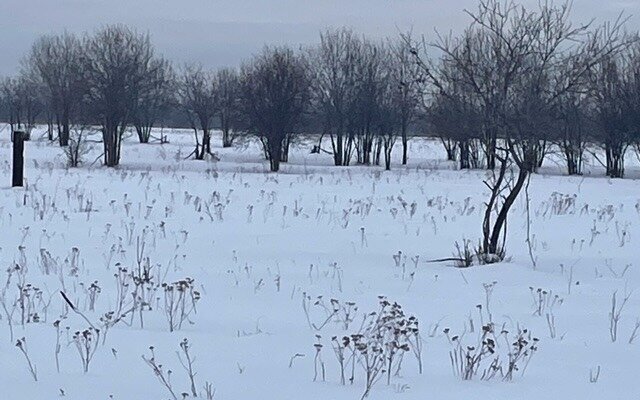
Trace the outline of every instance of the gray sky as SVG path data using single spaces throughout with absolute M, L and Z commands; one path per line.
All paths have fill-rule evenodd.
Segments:
M 20 59 L 27 51 L 33 40 L 42 34 L 60 32 L 65 29 L 72 32 L 91 31 L 107 23 L 124 23 L 135 26 L 141 31 L 149 31 L 158 51 L 179 64 L 196 61 L 208 66 L 235 65 L 261 48 L 264 43 L 278 43 L 303 44 L 316 42 L 320 30 L 329 27 L 349 26 L 360 32 L 377 37 L 382 37 L 412 28 L 415 33 L 430 35 L 437 29 L 442 32 L 458 31 L 469 22 L 461 10 L 476 7 L 476 0 L 231 0 L 224 1 L 209 0 L 0 0 L 0 75 L 16 73 Z M 621 11 L 630 16 L 629 27 L 636 30 L 640 21 L 640 0 L 574 0 L 573 13 L 576 22 L 615 19 Z M 520 0 L 522 4 L 536 5 L 538 0 Z

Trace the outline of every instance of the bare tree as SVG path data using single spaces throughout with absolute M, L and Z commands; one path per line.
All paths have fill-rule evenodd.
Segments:
M 385 64 L 389 59 L 382 43 L 377 43 L 363 39 L 361 51 L 358 58 L 354 60 L 356 71 L 357 80 L 355 96 L 353 105 L 352 118 L 349 124 L 349 130 L 355 133 L 357 159 L 358 163 L 368 165 L 372 163 L 371 157 L 376 133 L 374 125 L 377 115 L 376 108 L 380 98 L 380 92 L 385 71 Z M 379 164 L 379 156 L 373 160 L 375 164 Z M 379 150 L 375 153 L 379 154 Z
M 84 159 L 91 149 L 87 141 L 87 137 L 92 130 L 91 126 L 82 124 L 76 124 L 71 127 L 71 134 L 69 140 L 69 145 L 64 148 L 64 152 L 67 159 L 67 166 L 70 168 L 77 168 L 83 163 Z
M 47 127 L 47 137 L 49 141 L 55 141 L 54 130 L 55 112 L 52 104 L 49 98 L 45 98 L 44 108 L 45 116 Z
M 222 143 L 223 147 L 231 147 L 241 130 L 240 123 L 240 114 L 238 109 L 240 92 L 240 80 L 236 69 L 224 68 L 217 71 L 213 81 L 216 109 L 222 133 Z
M 596 122 L 596 140 L 604 148 L 606 160 L 605 159 L 606 175 L 613 178 L 624 178 L 625 156 L 627 150 L 637 137 L 638 128 L 635 124 L 634 116 L 640 109 L 634 106 L 638 94 L 633 93 L 637 90 L 638 71 L 634 66 L 634 58 L 629 54 L 617 56 L 613 55 L 603 60 L 593 69 L 592 93 L 595 105 Z
M 446 95 L 438 93 L 433 96 L 430 104 L 427 109 L 427 119 L 432 132 L 440 138 L 448 154 L 448 160 L 458 160 L 460 169 L 480 168 L 480 147 L 479 143 L 482 139 L 480 127 L 482 122 L 481 111 L 470 92 L 463 89 L 453 81 L 451 88 L 447 88 Z
M 406 100 L 403 88 L 396 79 L 398 75 L 393 75 L 397 72 L 394 58 L 388 58 L 385 70 L 379 82 L 376 96 L 374 124 L 375 133 L 379 139 L 378 152 L 382 149 L 384 153 L 385 170 L 391 170 L 391 156 L 398 134 L 404 139 L 402 135 L 408 133 L 402 129 L 407 128 L 403 124 L 408 121 L 404 120 L 406 110 L 402 110 Z M 403 141 L 403 150 L 406 150 L 405 145 Z M 407 155 L 403 151 L 403 157 Z M 375 155 L 378 159 L 380 155 Z M 377 165 L 379 160 L 376 160 Z
M 200 160 L 204 159 L 206 154 L 210 154 L 210 131 L 216 108 L 214 85 L 214 77 L 212 73 L 203 70 L 202 66 L 196 65 L 185 66 L 179 85 L 179 103 L 187 115 L 190 125 L 194 132 L 196 143 L 196 147 L 194 151 L 195 158 Z M 202 141 L 200 141 L 198 134 L 198 130 L 202 131 Z
M 559 125 L 554 138 L 554 142 L 560 150 L 566 162 L 567 168 L 568 175 L 578 175 L 582 174 L 582 167 L 588 139 L 589 139 L 589 133 L 596 130 L 589 112 L 593 111 L 589 99 L 585 94 L 579 92 L 577 93 L 569 93 L 563 96 L 558 99 L 558 105 L 555 112 L 559 121 Z
M 61 146 L 67 146 L 69 140 L 70 126 L 74 121 L 78 106 L 82 103 L 86 90 L 86 78 L 83 68 L 85 64 L 82 45 L 80 40 L 74 35 L 66 32 L 59 35 L 43 36 L 34 43 L 26 61 L 29 68 L 37 72 L 47 87 L 47 93 L 52 111 L 55 115 L 58 128 L 59 142 Z
M 418 109 L 422 102 L 419 89 L 419 83 L 415 78 L 418 73 L 417 65 L 414 61 L 412 53 L 411 40 L 411 31 L 404 35 L 409 40 L 403 40 L 399 38 L 390 43 L 391 63 L 392 94 L 394 98 L 394 102 L 399 114 L 400 135 L 403 149 L 402 158 L 402 165 L 406 165 L 408 160 L 408 133 L 417 116 Z
M 110 168 L 119 165 L 122 137 L 129 123 L 131 123 L 140 98 L 144 98 L 149 88 L 145 86 L 145 78 L 154 75 L 156 70 L 162 63 L 154 62 L 154 52 L 148 35 L 138 33 L 123 25 L 111 25 L 100 30 L 85 40 L 85 65 L 90 89 L 89 98 L 92 114 L 102 127 L 104 154 L 104 164 Z
M 143 76 L 142 85 L 133 116 L 133 122 L 140 143 L 149 143 L 152 129 L 166 114 L 175 103 L 175 76 L 170 62 L 163 58 L 159 57 L 152 60 L 147 74 Z M 164 140 L 160 137 L 160 141 Z
M 266 48 L 250 62 L 244 65 L 241 70 L 241 105 L 249 131 L 259 137 L 270 162 L 270 169 L 274 172 L 279 170 L 281 161 L 292 136 L 299 131 L 301 122 L 309 104 L 310 94 L 309 76 L 307 66 L 303 59 L 294 53 L 290 48 L 282 47 Z
M 365 62 L 367 74 L 363 85 L 366 90 L 361 93 L 358 101 L 362 101 L 362 107 L 366 109 L 363 115 L 361 130 L 365 139 L 368 131 L 372 131 L 375 142 L 374 146 L 373 163 L 379 166 L 383 152 L 385 169 L 390 171 L 391 165 L 391 156 L 397 137 L 401 137 L 403 141 L 403 160 L 406 164 L 407 140 L 409 125 L 413 123 L 417 114 L 418 98 L 416 83 L 408 70 L 411 59 L 408 49 L 405 55 L 401 53 L 406 50 L 397 49 L 398 43 L 388 42 L 374 46 L 366 45 L 372 53 Z M 363 153 L 364 148 L 358 151 Z
M 354 149 L 355 134 L 352 121 L 354 103 L 357 93 L 358 73 L 356 61 L 361 57 L 362 43 L 353 31 L 344 28 L 339 30 L 323 32 L 320 37 L 320 44 L 315 48 L 311 49 L 309 57 L 312 67 L 312 75 L 314 112 L 323 135 L 328 135 L 331 141 L 334 164 L 338 166 L 349 165 Z

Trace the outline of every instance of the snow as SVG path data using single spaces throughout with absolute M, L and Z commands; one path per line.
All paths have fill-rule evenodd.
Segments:
M 627 399 L 640 397 L 640 387 L 634 382 L 640 342 L 628 343 L 640 311 L 640 272 L 636 264 L 640 196 L 636 179 L 608 180 L 594 160 L 587 167 L 585 177 L 563 177 L 561 161 L 550 160 L 530 184 L 534 268 L 526 244 L 526 203 L 522 195 L 509 216 L 508 262 L 465 269 L 426 260 L 450 257 L 456 241 L 479 239 L 486 189 L 482 183 L 485 171 L 458 171 L 446 160 L 437 140 L 418 138 L 411 140 L 410 165 L 386 172 L 378 167 L 333 167 L 329 155 L 310 154 L 311 142 L 294 146 L 291 160 L 278 175 L 270 173 L 255 142 L 224 150 L 217 135 L 213 139 L 220 162 L 187 160 L 193 138 L 188 131 L 168 132 L 171 144 L 139 145 L 132 136 L 125 141 L 121 166 L 113 170 L 90 164 L 99 154 L 99 143 L 80 169 L 65 169 L 62 151 L 42 138 L 26 143 L 26 188 L 10 188 L 11 145 L 6 129 L 0 133 L 0 264 L 5 270 L 20 262 L 21 246 L 26 257 L 26 281 L 43 290 L 43 302 L 51 302 L 41 322 L 20 324 L 20 307 L 13 314 L 13 342 L 4 312 L 0 321 L 0 397 L 15 399 L 129 399 L 169 399 L 170 395 L 142 359 L 151 345 L 162 368 L 173 370 L 171 381 L 176 393 L 190 392 L 188 377 L 177 356 L 182 338 L 190 340 L 198 391 L 208 380 L 216 390 L 215 399 L 360 399 L 364 390 L 364 373 L 358 366 L 355 384 L 340 385 L 338 365 L 329 338 L 353 332 L 365 312 L 377 310 L 379 294 L 401 304 L 406 313 L 419 318 L 424 350 L 422 375 L 412 354 L 405 355 L 400 373 L 388 386 L 384 378 L 374 386 L 369 399 Z M 63 266 L 64 291 L 73 303 L 97 327 L 100 316 L 116 307 L 116 265 L 135 268 L 137 238 L 145 242 L 145 254 L 167 283 L 190 276 L 201 293 L 196 312 L 178 331 L 170 332 L 161 306 L 144 313 L 144 329 L 136 318 L 130 327 L 121 322 L 110 329 L 85 375 L 75 345 L 66 337 L 89 326 L 81 316 L 68 310 L 59 292 L 63 285 L 57 274 L 45 275 L 39 266 L 43 248 L 62 265 L 76 247 L 79 251 L 79 269 L 75 277 Z M 453 348 L 443 330 L 463 335 L 465 344 L 476 344 L 480 322 L 477 305 L 486 305 L 484 284 L 495 283 L 490 302 L 494 324 L 511 332 L 525 326 L 540 342 L 524 374 L 517 372 L 512 381 L 463 381 L 452 373 L 449 353 Z M 303 294 L 356 303 L 360 312 L 348 333 L 333 321 L 317 332 L 309 326 L 302 305 Z M 558 335 L 551 339 L 546 315 L 536 316 L 531 292 L 540 288 L 563 300 L 552 308 Z M 631 294 L 621 313 L 617 341 L 612 344 L 609 329 L 612 293 L 616 292 L 618 301 Z M 316 333 L 322 336 L 326 381 L 313 382 Z M 25 336 L 29 355 L 38 372 L 36 383 L 14 341 Z M 89 311 L 86 288 L 96 280 L 101 289 L 93 311 Z M 52 323 L 61 317 L 60 370 L 55 369 L 56 330 Z M 10 312 L 18 293 L 15 274 L 4 294 Z M 327 316 L 312 304 L 309 318 L 319 326 Z M 574 205 L 561 209 L 561 196 L 574 197 Z M 589 374 L 600 366 L 599 381 L 590 383 Z M 638 166 L 631 166 L 628 175 L 637 176 Z M 469 332 L 469 318 L 474 319 L 475 333 Z M 119 250 L 109 259 L 111 248 Z

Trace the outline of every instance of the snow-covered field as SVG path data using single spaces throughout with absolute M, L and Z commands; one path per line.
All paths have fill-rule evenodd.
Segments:
M 298 146 L 280 174 L 270 174 L 255 144 L 222 150 L 219 137 L 213 137 L 220 162 L 185 160 L 192 148 L 189 131 L 169 133 L 170 145 L 139 145 L 131 137 L 124 145 L 121 166 L 117 170 L 88 165 L 99 155 L 98 146 L 81 169 L 66 169 L 61 149 L 40 139 L 26 143 L 26 188 L 10 189 L 11 146 L 5 129 L 0 138 L 0 259 L 4 306 L 0 311 L 0 399 L 171 399 L 171 395 L 141 356 L 151 357 L 151 347 L 177 398 L 192 395 L 181 342 L 188 339 L 198 397 L 206 398 L 204 387 L 209 382 L 220 400 L 253 399 L 360 399 L 365 389 L 365 370 L 357 363 L 353 384 L 351 359 L 345 354 L 347 385 L 341 385 L 340 368 L 330 339 L 358 332 L 367 313 L 378 310 L 381 295 L 418 319 L 421 348 L 422 374 L 414 351 L 404 354 L 399 372 L 396 357 L 389 384 L 385 373 L 371 390 L 370 399 L 639 399 L 638 368 L 640 337 L 629 343 L 640 314 L 638 243 L 640 239 L 640 184 L 634 179 L 609 181 L 595 163 L 584 177 L 561 176 L 561 164 L 551 161 L 530 183 L 534 268 L 526 243 L 526 205 L 523 195 L 509 217 L 508 263 L 460 269 L 427 260 L 450 257 L 456 241 L 479 239 L 484 198 L 483 171 L 458 171 L 446 160 L 437 140 L 412 139 L 409 165 L 386 172 L 378 167 L 332 167 L 330 156 L 309 154 L 310 144 Z M 537 349 L 526 366 L 521 362 L 511 381 L 480 379 L 494 357 L 488 354 L 475 378 L 466 382 L 453 373 L 450 352 L 478 344 L 482 325 L 492 320 L 502 369 L 519 328 Z M 91 326 L 101 330 L 86 374 L 74 335 Z M 185 314 L 192 308 L 194 290 L 200 294 L 194 311 L 180 324 L 181 304 L 175 309 L 174 332 L 170 332 L 165 299 L 185 293 Z M 616 343 L 611 342 L 610 315 L 615 292 L 619 317 Z M 16 344 L 19 339 L 38 375 L 35 383 L 24 354 Z M 135 308 L 132 292 L 144 295 L 143 311 Z M 185 292 L 165 286 L 184 279 Z M 64 291 L 78 312 L 70 308 L 59 292 Z M 127 315 L 116 324 L 118 311 Z M 113 310 L 110 324 L 103 316 Z

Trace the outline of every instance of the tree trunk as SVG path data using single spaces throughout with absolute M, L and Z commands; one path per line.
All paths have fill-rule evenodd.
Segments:
M 104 160 L 106 167 L 114 167 L 119 166 L 121 141 L 122 135 L 125 128 L 124 126 L 120 126 L 116 123 L 106 123 L 103 127 Z
M 203 158 L 205 153 L 211 154 L 211 137 L 210 132 L 208 128 L 204 128 L 203 131 Z
M 383 140 L 380 136 L 376 141 L 376 143 L 374 155 L 374 161 L 375 165 L 380 165 L 380 162 L 383 144 Z
M 391 159 L 392 151 L 394 143 L 394 139 L 392 137 L 388 137 L 385 141 L 384 146 L 385 166 L 385 170 L 390 170 L 391 164 Z
M 547 151 L 547 144 L 546 140 L 543 140 L 538 146 L 538 156 L 536 172 L 537 172 L 537 169 L 542 167 Z
M 560 145 L 564 153 L 567 165 L 567 171 L 568 175 L 581 175 L 582 148 L 582 144 L 576 144 L 572 141 L 566 138 Z
M 343 137 L 341 134 L 337 134 L 335 138 L 335 140 L 333 135 L 331 135 L 332 144 L 333 150 L 334 162 L 335 166 L 341 166 L 343 165 L 343 161 L 342 157 L 343 153 Z
M 406 124 L 403 124 L 401 130 L 401 137 L 403 149 L 402 160 L 402 165 L 407 165 L 408 159 L 408 146 L 407 129 Z
M 500 237 L 504 228 L 506 235 L 506 224 L 509 211 L 523 187 L 530 173 L 525 168 L 521 168 L 518 173 L 518 177 L 515 184 L 509 193 L 505 198 L 493 227 L 488 250 L 488 254 L 493 254 L 497 255 L 504 252 L 504 249 L 499 248 Z
M 456 159 L 456 147 L 455 143 L 457 143 L 451 139 L 447 138 L 441 137 L 441 141 L 445 149 L 447 156 L 447 161 L 455 161 Z
M 353 134 L 349 134 L 349 135 L 343 137 L 344 144 L 343 145 L 342 165 L 345 166 L 349 166 L 350 164 L 351 159 L 354 145 L 354 138 Z
M 606 144 L 606 175 L 612 178 L 624 178 L 624 147 L 616 145 L 612 145 Z
M 278 172 L 279 170 L 282 157 L 282 151 L 284 139 L 278 140 L 272 137 L 271 139 L 267 138 L 267 144 L 269 153 L 270 171 L 273 172 Z
M 567 158 L 567 167 L 568 175 L 577 175 L 579 174 L 578 167 L 576 162 L 573 158 L 572 155 L 568 155 Z
M 495 153 L 496 149 L 495 141 L 491 140 L 487 143 L 485 147 L 486 165 L 487 170 L 494 170 L 496 166 L 496 157 Z
M 53 141 L 54 139 L 53 130 L 54 130 L 52 118 L 48 118 L 47 121 L 47 129 L 48 139 L 49 141 Z
M 69 112 L 66 108 L 63 113 L 62 118 L 61 124 L 62 126 L 62 130 L 59 134 L 59 142 L 60 146 L 64 147 L 68 146 L 69 142 L 70 132 L 70 121 Z
M 136 124 L 135 128 L 139 141 L 139 143 L 144 144 L 145 144 L 149 143 L 151 135 L 152 126 L 147 126 L 140 124 Z
M 63 124 L 63 129 L 62 133 L 59 138 L 59 140 L 60 146 L 65 147 L 69 145 L 70 129 L 69 123 L 68 121 L 64 123 Z
M 270 171 L 273 172 L 278 172 L 279 170 L 280 164 L 280 160 L 276 158 L 272 157 L 269 161 L 270 161 Z
M 60 142 L 60 138 L 62 134 L 62 127 L 60 117 L 56 112 L 56 125 L 58 133 L 58 139 Z
M 144 137 L 141 125 L 137 124 L 136 123 L 135 128 L 139 141 L 139 143 L 144 143 Z
M 459 160 L 460 169 L 470 169 L 470 161 L 469 140 L 467 139 L 463 139 L 458 142 L 458 146 L 460 151 Z
M 104 158 L 105 165 L 108 167 L 113 167 L 117 166 L 116 139 L 117 132 L 117 128 L 109 127 L 103 129 Z
M 194 150 L 194 155 L 196 160 L 201 160 L 205 157 L 204 156 L 203 146 L 201 146 L 198 136 L 198 131 L 194 124 L 193 126 L 192 124 L 192 128 L 194 132 L 195 142 L 196 140 L 196 146 Z

